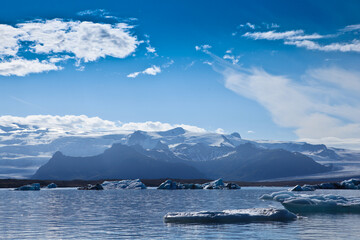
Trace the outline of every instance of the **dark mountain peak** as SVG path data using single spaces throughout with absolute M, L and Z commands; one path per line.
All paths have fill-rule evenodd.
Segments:
M 167 178 L 203 178 L 204 176 L 200 171 L 177 158 L 177 162 L 169 161 L 172 156 L 167 156 L 164 152 L 148 151 L 154 153 L 150 156 L 144 155 L 148 152 L 139 146 L 128 146 L 120 144 L 113 144 L 112 148 L 105 150 L 104 153 L 95 156 L 83 157 L 71 157 L 65 156 L 58 152 L 44 165 L 39 168 L 33 176 L 34 179 L 56 179 L 61 180 L 84 179 L 127 179 L 146 178 L 150 179 Z
M 241 137 L 239 133 L 237 132 L 233 132 L 231 135 L 231 136 L 236 137 L 241 139 Z
M 147 136 L 146 137 L 146 132 L 138 130 L 133 133 L 129 135 L 128 136 L 128 143 L 129 145 L 133 145 L 138 144 L 138 143 L 146 140 Z
M 52 157 L 54 158 L 63 157 L 64 155 L 62 152 L 58 151 L 56 151 L 53 155 Z
M 184 134 L 186 131 L 181 127 L 176 127 L 176 128 L 165 131 L 158 132 L 159 135 L 164 136 L 176 136 Z

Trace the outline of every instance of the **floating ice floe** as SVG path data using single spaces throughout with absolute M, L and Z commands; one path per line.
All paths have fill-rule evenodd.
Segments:
M 134 180 L 130 180 L 112 181 L 105 181 L 101 184 L 102 186 L 105 190 L 110 189 L 146 189 L 147 187 L 142 183 L 140 179 L 136 179 Z
M 192 212 L 177 212 L 169 213 L 164 216 L 164 221 L 167 223 L 217 223 L 239 223 L 256 222 L 279 221 L 289 221 L 296 220 L 297 216 L 285 209 L 263 208 L 253 208 L 249 209 L 227 210 L 215 212 L 208 211 Z
M 295 213 L 315 213 L 319 212 L 332 213 L 360 213 L 360 198 L 356 198 L 350 197 L 346 198 L 342 196 L 334 195 L 330 194 L 324 195 L 314 195 L 300 194 L 296 194 L 289 192 L 281 191 L 283 192 L 275 192 L 271 194 L 266 194 L 260 197 L 264 200 L 274 200 L 279 202 L 288 210 Z
M 26 191 L 36 191 L 40 190 L 40 183 L 34 183 L 30 185 L 25 185 L 15 189 L 15 190 Z

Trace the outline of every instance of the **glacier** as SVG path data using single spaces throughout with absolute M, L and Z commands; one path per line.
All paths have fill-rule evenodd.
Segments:
M 297 216 L 285 209 L 265 208 L 251 208 L 249 209 L 226 210 L 220 211 L 210 211 L 188 212 L 179 212 L 167 213 L 164 217 L 164 222 L 169 223 L 197 223 L 201 224 L 214 223 L 239 223 L 256 222 L 279 221 L 292 221 L 297 219 Z
M 101 184 L 102 186 L 105 190 L 114 189 L 145 189 L 147 188 L 145 184 L 140 181 L 142 180 L 138 179 L 134 179 L 136 180 L 130 180 L 112 181 L 105 181 Z

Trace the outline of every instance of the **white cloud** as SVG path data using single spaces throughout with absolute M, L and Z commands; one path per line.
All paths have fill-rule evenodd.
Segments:
M 251 29 L 255 29 L 256 28 L 255 24 L 252 24 L 248 22 L 245 24 L 241 24 L 237 27 L 240 28 L 245 28 L 246 27 Z
M 225 56 L 224 54 L 223 59 L 228 60 L 229 60 L 233 63 L 231 64 L 236 64 L 238 63 L 241 56 L 238 56 L 232 55 L 230 50 L 227 50 Z
M 142 72 L 143 74 L 154 75 L 152 76 L 156 75 L 161 72 L 161 68 L 158 66 L 154 65 L 146 69 Z
M 273 40 L 295 40 L 314 39 L 318 39 L 323 38 L 325 37 L 316 33 L 309 35 L 305 35 L 303 30 L 294 30 L 282 32 L 277 32 L 273 30 L 270 31 L 264 32 L 247 32 L 242 36 L 258 40 L 258 39 Z
M 0 58 L 2 58 L 5 56 L 15 56 L 17 53 L 19 49 L 18 38 L 23 34 L 24 34 L 22 30 L 8 25 L 2 24 L 0 24 Z
M 360 72 L 358 71 L 350 71 L 340 68 L 334 67 L 330 67 L 332 68 L 324 68 L 312 69 L 307 72 L 308 75 L 315 79 L 325 82 L 331 83 L 335 85 L 337 85 L 344 89 L 355 92 L 360 93 Z
M 211 48 L 213 47 L 207 44 L 204 45 L 196 46 L 195 47 L 196 51 L 206 51 Z
M 342 29 L 342 31 L 347 32 L 353 31 L 360 30 L 360 24 L 356 24 L 352 25 L 349 25 Z
M 39 61 L 38 59 L 32 60 L 28 60 L 21 58 L 12 58 L 12 59 L 4 61 L 0 61 L 0 75 L 3 76 L 13 76 L 11 75 L 20 76 L 25 76 L 31 73 L 36 73 L 45 72 L 53 70 L 61 70 L 62 68 L 63 67 L 56 66 L 54 63 L 46 61 L 47 60 Z
M 254 131 L 250 130 L 247 131 L 248 134 L 251 134 L 256 133 Z
M 358 40 L 354 40 L 350 43 L 333 43 L 325 45 L 321 45 L 313 41 L 307 40 L 303 40 L 299 41 L 285 41 L 285 44 L 290 45 L 294 45 L 298 47 L 303 47 L 309 50 L 316 50 L 329 52 L 330 51 L 351 52 L 360 52 L 360 41 Z
M 35 68 L 34 72 L 30 69 L 26 70 L 26 66 L 14 67 L 10 74 L 1 74 L 6 76 L 13 75 L 23 76 L 24 74 L 41 72 L 40 67 L 45 68 L 45 71 L 62 69 L 59 67 L 55 67 L 54 63 L 58 63 L 68 59 L 74 58 L 77 63 L 94 61 L 109 56 L 117 58 L 125 58 L 135 51 L 137 47 L 141 42 L 136 39 L 138 38 L 130 33 L 131 26 L 125 23 L 110 24 L 89 22 L 90 21 L 68 21 L 61 19 L 52 19 L 54 20 L 36 21 L 17 24 L 15 27 L 3 24 L 0 25 L 0 63 L 4 66 L 8 67 L 9 63 L 13 64 L 28 61 Z M 24 48 L 25 51 L 29 51 L 43 58 L 45 53 L 49 60 L 40 62 L 35 58 L 30 59 L 19 53 L 19 48 Z M 13 72 L 19 69 L 19 73 Z
M 153 47 L 150 46 L 146 47 L 146 50 L 151 53 L 155 53 L 156 51 L 157 50 Z
M 136 78 L 139 74 L 152 75 L 154 76 L 158 74 L 159 73 L 161 73 L 161 68 L 158 66 L 154 65 L 150 67 L 141 72 L 136 72 L 128 74 L 127 77 L 132 78 Z
M 127 77 L 131 78 L 135 78 L 139 75 L 142 74 L 146 75 L 150 75 L 154 76 L 163 71 L 161 70 L 169 67 L 175 62 L 172 60 L 167 59 L 170 60 L 166 63 L 161 65 L 162 66 L 152 65 L 151 67 L 147 68 L 144 70 L 143 71 L 135 72 L 128 74 Z
M 136 37 L 131 35 L 128 30 L 132 27 L 124 23 L 119 23 L 114 25 L 89 22 L 71 21 L 65 21 L 61 19 L 55 19 L 39 22 L 32 22 L 19 24 L 16 26 L 27 33 L 19 39 L 23 41 L 29 41 L 35 43 L 29 47 L 34 52 L 39 54 L 60 53 L 69 53 L 74 54 L 76 58 L 80 59 L 85 62 L 94 61 L 102 57 L 110 56 L 118 58 L 124 58 L 134 52 L 139 43 Z

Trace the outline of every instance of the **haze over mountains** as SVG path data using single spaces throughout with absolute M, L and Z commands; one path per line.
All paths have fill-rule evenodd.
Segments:
M 35 173 L 34 178 L 49 179 L 82 179 L 117 178 L 214 178 L 221 177 L 232 180 L 262 180 L 293 177 L 304 177 L 319 174 L 330 173 L 340 170 L 341 163 L 347 159 L 356 159 L 355 153 L 339 149 L 330 149 L 323 145 L 314 145 L 305 143 L 289 142 L 253 141 L 242 139 L 239 133 L 225 134 L 206 132 L 192 132 L 179 127 L 166 131 L 153 132 L 137 131 L 127 133 L 96 136 L 87 136 L 61 137 L 35 144 L 22 141 L 21 137 L 8 141 L 4 140 L 0 142 L 0 164 L 1 177 L 30 177 Z M 10 135 L 14 129 L 2 127 L 3 135 Z M 40 130 L 45 134 L 47 130 Z M 41 131 L 37 138 L 41 138 Z

